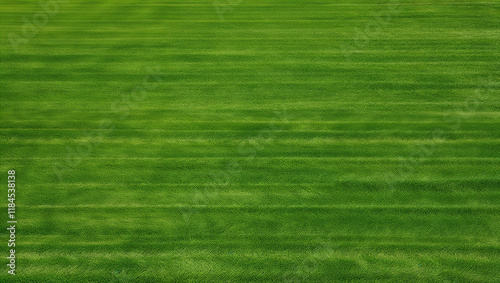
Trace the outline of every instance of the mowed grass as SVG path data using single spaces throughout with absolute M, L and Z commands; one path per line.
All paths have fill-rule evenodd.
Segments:
M 499 79 L 500 1 L 377 1 L 359 0 L 339 1 L 275 0 L 214 2 L 210 1 L 61 1 L 56 12 L 15 50 L 8 38 L 23 35 L 23 16 L 32 22 L 34 14 L 44 13 L 37 1 L 0 0 L 1 74 L 0 170 L 7 186 L 7 170 L 17 170 L 17 276 L 8 275 L 5 264 L 0 275 L 1 282 L 496 282 L 500 277 L 500 100 Z M 2 228 L 2 257 L 8 257 L 7 232 Z M 6 227 L 7 208 L 0 218 Z

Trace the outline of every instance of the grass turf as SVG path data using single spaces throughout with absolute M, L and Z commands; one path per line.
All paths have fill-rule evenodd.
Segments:
M 499 93 L 499 1 L 308 1 L 304 0 L 220 1 L 60 1 L 44 10 L 37 1 L 0 0 L 1 71 L 0 171 L 17 170 L 17 276 L 0 273 L 1 282 L 364 282 L 496 282 L 500 276 L 500 172 Z M 32 31 L 23 19 L 32 22 L 38 20 Z M 8 256 L 6 240 L 1 250 Z M 6 224 L 7 211 L 0 218 Z

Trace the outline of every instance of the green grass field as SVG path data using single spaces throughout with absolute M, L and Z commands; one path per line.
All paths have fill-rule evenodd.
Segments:
M 500 1 L 442 0 L 321 0 L 134 1 L 76 0 L 52 1 L 0 0 L 0 120 L 0 167 L 2 183 L 0 248 L 3 265 L 0 282 L 500 282 Z M 7 175 L 7 170 L 16 170 L 16 276 L 8 274 Z

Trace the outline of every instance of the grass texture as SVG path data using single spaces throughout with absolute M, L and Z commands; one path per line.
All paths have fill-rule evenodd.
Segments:
M 6 183 L 0 223 L 7 223 L 7 170 L 16 169 L 17 269 L 13 277 L 3 265 L 0 282 L 498 282 L 500 275 L 500 77 L 500 1 L 400 0 L 334 0 L 133 1 L 75 0 L 48 1 L 0 0 L 0 120 L 0 170 Z M 8 257 L 8 230 L 1 229 L 2 258 Z

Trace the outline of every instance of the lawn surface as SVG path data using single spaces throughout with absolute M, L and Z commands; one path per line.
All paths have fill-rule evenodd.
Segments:
M 41 1 L 53 3 L 42 9 L 38 1 L 0 0 L 0 170 L 4 186 L 1 217 L 2 282 L 494 282 L 500 279 L 500 1 L 337 0 L 183 1 Z M 7 273 L 7 170 L 16 169 L 17 265 L 15 277 Z

